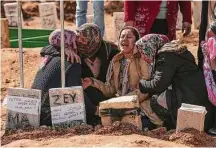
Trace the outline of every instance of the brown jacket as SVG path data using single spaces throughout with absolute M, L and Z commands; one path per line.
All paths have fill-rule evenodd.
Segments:
M 113 57 L 113 59 L 110 64 L 109 67 L 107 74 L 106 81 L 106 83 L 104 83 L 100 81 L 93 78 L 90 78 L 93 80 L 93 84 L 91 85 L 102 91 L 103 94 L 107 97 L 112 97 L 126 95 L 133 95 L 135 94 L 140 95 L 139 89 L 138 88 L 139 80 L 142 79 L 149 79 L 148 66 L 146 62 L 142 59 L 141 60 L 141 56 L 139 52 L 135 52 L 132 57 L 127 59 L 126 69 L 127 69 L 123 79 L 124 84 L 123 82 L 122 90 L 120 89 L 119 78 L 121 62 L 124 56 L 122 52 Z M 128 94 L 125 94 L 124 87 L 124 86 L 129 85 L 130 89 L 133 91 Z M 139 97 L 141 100 L 140 96 Z

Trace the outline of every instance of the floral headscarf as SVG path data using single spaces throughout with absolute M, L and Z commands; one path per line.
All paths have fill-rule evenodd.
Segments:
M 65 48 L 70 50 L 74 50 L 73 47 L 73 42 L 74 44 L 77 36 L 82 36 L 82 37 L 85 41 L 88 44 L 82 44 L 76 41 L 77 51 L 80 55 L 87 57 L 90 57 L 94 55 L 99 49 L 101 45 L 102 39 L 101 33 L 100 30 L 97 25 L 89 23 L 87 23 L 82 25 L 75 31 L 65 29 L 64 31 L 65 39 Z M 51 33 L 49 37 L 49 43 L 54 46 L 60 46 L 61 30 L 59 29 L 57 29 Z
M 77 36 L 81 35 L 87 43 L 88 44 L 77 44 L 78 53 L 79 53 L 84 56 L 89 57 L 93 56 L 99 49 L 101 45 L 102 39 L 101 33 L 100 30 L 96 24 L 88 23 L 81 25 L 77 30 L 76 32 Z
M 211 61 L 215 59 L 216 57 L 216 37 L 210 37 L 207 42 L 203 42 L 202 45 L 202 49 L 204 57 L 204 61 L 203 68 L 205 80 L 208 94 L 210 100 L 212 104 L 216 106 L 216 82 L 214 80 L 211 67 L 210 65 Z
M 167 36 L 158 34 L 149 34 L 144 36 L 135 43 L 138 48 L 139 52 L 143 55 L 144 59 L 149 65 L 149 72 L 151 76 L 154 70 L 155 64 L 155 58 L 158 50 L 165 44 L 169 42 L 169 40 Z

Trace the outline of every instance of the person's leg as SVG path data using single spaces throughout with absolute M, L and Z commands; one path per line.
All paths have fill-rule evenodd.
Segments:
M 98 26 L 101 31 L 101 34 L 103 38 L 105 28 L 104 23 L 104 1 L 102 0 L 94 0 L 93 4 L 94 12 L 94 23 Z
M 168 33 L 168 24 L 166 19 L 155 19 L 155 20 L 152 26 L 150 33 L 162 34 L 167 35 Z
M 76 5 L 77 3 L 76 10 L 76 25 L 77 27 L 81 26 L 81 25 L 86 23 L 86 19 L 87 9 L 87 1 L 81 0 L 76 0 Z

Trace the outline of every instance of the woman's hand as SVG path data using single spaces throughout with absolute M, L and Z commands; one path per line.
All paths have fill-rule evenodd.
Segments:
M 128 21 L 124 23 L 124 26 L 132 26 L 133 28 L 134 24 L 134 21 Z
M 81 64 L 81 59 L 74 50 L 70 49 L 65 49 L 65 53 L 67 56 L 67 61 L 71 61 L 71 63 L 74 63 L 76 59 L 76 62 Z
M 92 85 L 93 83 L 92 79 L 90 78 L 85 78 L 83 79 L 82 80 L 82 86 L 84 90 L 88 87 Z

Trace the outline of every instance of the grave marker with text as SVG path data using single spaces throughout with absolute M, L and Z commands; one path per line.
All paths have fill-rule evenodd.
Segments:
M 6 129 L 20 128 L 28 126 L 31 126 L 36 128 L 40 126 L 40 118 L 41 98 L 41 90 L 32 89 L 18 88 L 8 88 L 7 93 L 7 110 L 6 125 Z
M 86 124 L 86 119 L 85 106 L 84 101 L 83 90 L 81 86 L 73 86 L 75 87 L 59 88 L 54 88 L 49 90 L 50 101 L 51 113 L 52 124 L 54 128 L 63 128 L 72 127 L 76 125 Z

